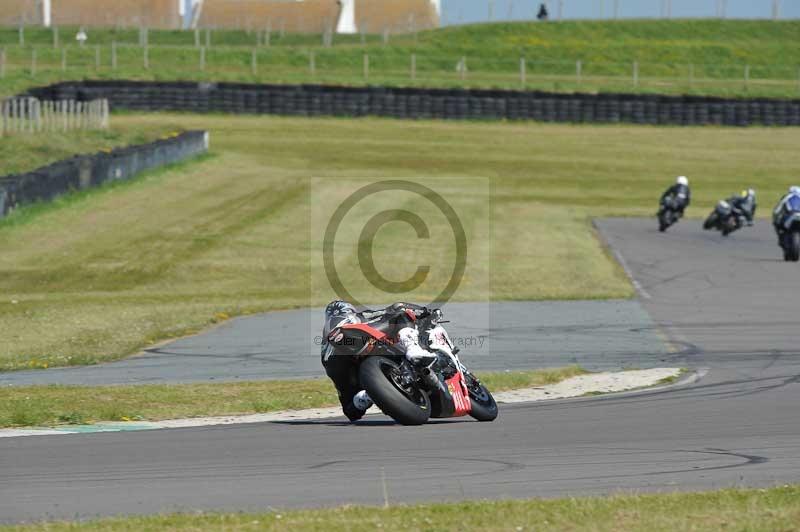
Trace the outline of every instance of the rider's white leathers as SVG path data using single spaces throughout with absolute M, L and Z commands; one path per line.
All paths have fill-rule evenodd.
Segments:
M 784 208 L 788 200 L 798 194 L 791 192 L 784 196 L 776 206 L 773 212 L 773 224 L 778 232 L 781 233 L 780 223 L 785 213 Z
M 432 359 L 435 355 L 421 346 L 419 342 L 419 331 L 414 327 L 405 327 L 398 332 L 398 343 L 403 350 L 407 359 L 411 362 L 417 364 L 425 362 Z

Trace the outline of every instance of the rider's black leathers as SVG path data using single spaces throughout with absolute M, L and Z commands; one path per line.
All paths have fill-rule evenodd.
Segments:
M 344 413 L 350 421 L 355 421 L 363 417 L 365 411 L 358 409 L 353 403 L 353 398 L 361 389 L 358 371 L 359 363 L 351 356 L 333 354 L 325 359 L 327 340 L 323 338 L 323 351 L 322 363 L 327 375 L 334 383 Z M 426 309 L 422 307 L 407 303 L 398 302 L 380 310 L 365 310 L 357 313 L 360 322 L 368 325 L 377 323 L 390 324 L 387 328 L 382 328 L 390 338 L 394 338 L 401 329 L 413 324 L 416 318 L 412 318 L 407 311 L 413 314 Z
M 757 205 L 754 197 L 750 196 L 743 197 L 741 196 L 734 196 L 729 199 L 728 202 L 731 206 L 734 214 L 737 216 L 737 220 L 740 226 L 746 221 L 747 225 L 752 225 Z
M 690 205 L 691 199 L 691 192 L 689 187 L 685 185 L 675 184 L 667 189 L 661 196 L 660 202 L 663 206 L 665 200 L 669 197 L 684 198 L 682 202 L 678 202 L 676 209 L 679 214 L 683 215 L 684 210 Z

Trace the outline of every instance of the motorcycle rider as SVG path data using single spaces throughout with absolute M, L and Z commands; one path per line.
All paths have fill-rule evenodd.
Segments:
M 773 210 L 773 224 L 780 243 L 782 246 L 782 238 L 784 231 L 783 221 L 787 215 L 792 213 L 794 209 L 791 209 L 790 204 L 796 202 L 790 201 L 793 198 L 800 198 L 800 187 L 796 186 L 790 186 L 788 192 L 788 193 L 784 195 Z
M 687 176 L 678 176 L 676 180 L 675 184 L 669 187 L 661 196 L 660 203 L 663 207 L 666 199 L 671 197 L 676 199 L 676 211 L 679 217 L 682 217 L 686 207 L 688 207 L 691 201 L 691 192 L 689 186 L 689 182 Z
M 731 197 L 728 201 L 732 208 L 733 213 L 737 218 L 737 222 L 740 227 L 745 225 L 752 226 L 755 212 L 757 207 L 756 200 L 756 192 L 752 189 L 743 190 L 740 195 Z
M 416 324 L 417 320 L 429 313 L 427 308 L 400 301 L 380 310 L 365 310 L 360 312 L 351 304 L 345 301 L 338 300 L 330 303 L 325 310 L 326 317 L 333 317 L 340 324 L 339 318 L 350 323 L 363 323 L 368 325 L 379 321 L 390 324 L 387 334 L 404 353 L 409 361 L 414 364 L 424 364 L 432 362 L 435 356 L 420 345 L 419 334 Z M 334 383 L 344 413 L 352 423 L 360 419 L 373 404 L 366 391 L 360 388 L 357 362 L 350 356 L 338 356 L 328 353 L 328 339 L 323 335 L 322 344 L 322 363 L 327 375 Z

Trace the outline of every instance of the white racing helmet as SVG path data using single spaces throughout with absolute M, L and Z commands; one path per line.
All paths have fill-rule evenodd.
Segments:
M 688 186 L 689 184 L 688 178 L 685 176 L 678 176 L 676 180 L 676 184 L 684 186 Z
M 790 186 L 789 189 L 789 193 L 792 194 L 796 195 L 800 195 L 800 186 Z

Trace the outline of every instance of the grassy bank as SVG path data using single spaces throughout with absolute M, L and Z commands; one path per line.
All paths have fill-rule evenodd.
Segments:
M 64 424 L 84 424 L 99 421 L 127 421 L 142 420 L 155 421 L 167 419 L 260 413 L 339 405 L 334 387 L 328 379 L 300 381 L 267 381 L 238 383 L 118 386 L 94 387 L 72 386 L 33 386 L 0 388 L 0 427 L 49 426 Z M 478 374 L 480 379 L 494 392 L 553 384 L 586 372 L 576 365 L 563 368 L 527 371 Z
M 150 142 L 175 129 L 167 125 L 151 125 L 137 127 L 113 127 L 105 131 L 75 131 L 68 134 L 58 133 L 23 134 L 14 136 L 5 137 L 0 140 L 0 176 L 28 171 L 78 154 L 93 153 L 122 146 Z
M 800 519 L 800 488 L 793 485 L 768 489 L 730 489 L 700 493 L 680 493 L 644 495 L 621 495 L 599 498 L 567 498 L 547 500 L 495 501 L 396 506 L 384 509 L 368 507 L 346 507 L 337 509 L 278 511 L 255 514 L 183 514 L 111 519 L 79 523 L 58 522 L 0 528 L 9 532 L 64 531 L 192 530 L 197 531 L 223 529 L 227 531 L 264 530 L 290 530 L 313 531 L 379 529 L 384 530 L 426 530 L 459 531 L 464 529 L 498 531 L 532 530 L 614 532 L 690 530 L 700 532 L 726 530 L 758 531 L 795 530 Z
M 81 48 L 73 43 L 76 28 L 60 29 L 60 48 L 54 48 L 52 30 L 28 28 L 21 46 L 17 29 L 0 29 L 0 45 L 7 48 L 7 77 L 0 82 L 0 95 L 63 79 L 101 78 L 226 80 L 283 83 L 307 83 L 372 84 L 406 86 L 525 88 L 562 91 L 616 91 L 684 93 L 736 96 L 797 97 L 800 92 L 798 65 L 800 21 L 694 20 L 623 20 L 615 21 L 568 21 L 547 23 L 501 23 L 460 26 L 392 37 L 386 45 L 378 35 L 361 36 L 336 36 L 332 47 L 323 47 L 320 35 L 272 35 L 269 47 L 263 46 L 263 33 L 238 31 L 212 31 L 210 48 L 205 52 L 203 65 L 193 32 L 150 30 L 147 61 L 136 30 L 91 30 L 89 45 Z M 526 78 L 524 86 L 519 78 L 519 58 L 526 58 Z M 111 68 L 111 43 L 117 42 L 116 69 Z M 638 86 L 632 83 L 633 62 L 638 65 Z M 456 65 L 465 57 L 467 69 L 463 75 Z M 415 54 L 415 77 L 411 76 L 411 54 Z M 369 54 L 369 72 L 364 71 L 364 54 Z M 32 65 L 32 50 L 36 49 L 36 63 Z M 201 34 L 200 45 L 205 46 L 205 33 Z M 258 63 L 253 70 L 253 49 Z M 750 80 L 745 84 L 745 66 Z
M 195 332 L 228 316 L 285 308 L 323 305 L 331 293 L 312 292 L 309 241 L 313 216 L 309 176 L 314 176 L 337 194 L 356 183 L 388 178 L 415 178 L 440 187 L 455 175 L 474 179 L 446 196 L 465 215 L 471 262 L 478 274 L 464 279 L 456 300 L 521 300 L 629 297 L 633 292 L 625 276 L 596 239 L 589 222 L 591 216 L 654 214 L 659 193 L 681 173 L 692 178 L 694 202 L 688 214 L 703 217 L 717 199 L 751 185 L 758 189 L 761 205 L 768 205 L 797 178 L 796 152 L 800 130 L 787 128 L 667 128 L 522 124 L 174 115 L 116 116 L 117 126 L 148 129 L 168 122 L 186 128 L 210 128 L 214 156 L 197 164 L 152 175 L 108 192 L 91 194 L 67 208 L 51 209 L 20 227 L 0 226 L 0 330 L 9 331 L 0 345 L 0 369 L 92 363 L 118 358 L 165 338 Z M 409 276 L 409 265 L 430 264 L 435 279 L 452 269 L 451 255 L 431 253 L 426 241 L 407 247 L 414 234 L 400 229 L 380 232 L 375 258 L 379 271 L 393 272 L 398 280 Z M 361 288 L 366 301 L 384 302 L 392 296 L 365 285 L 354 250 L 343 250 L 353 267 L 341 269 L 345 286 Z M 397 208 L 397 198 L 390 196 L 374 202 L 376 207 Z

